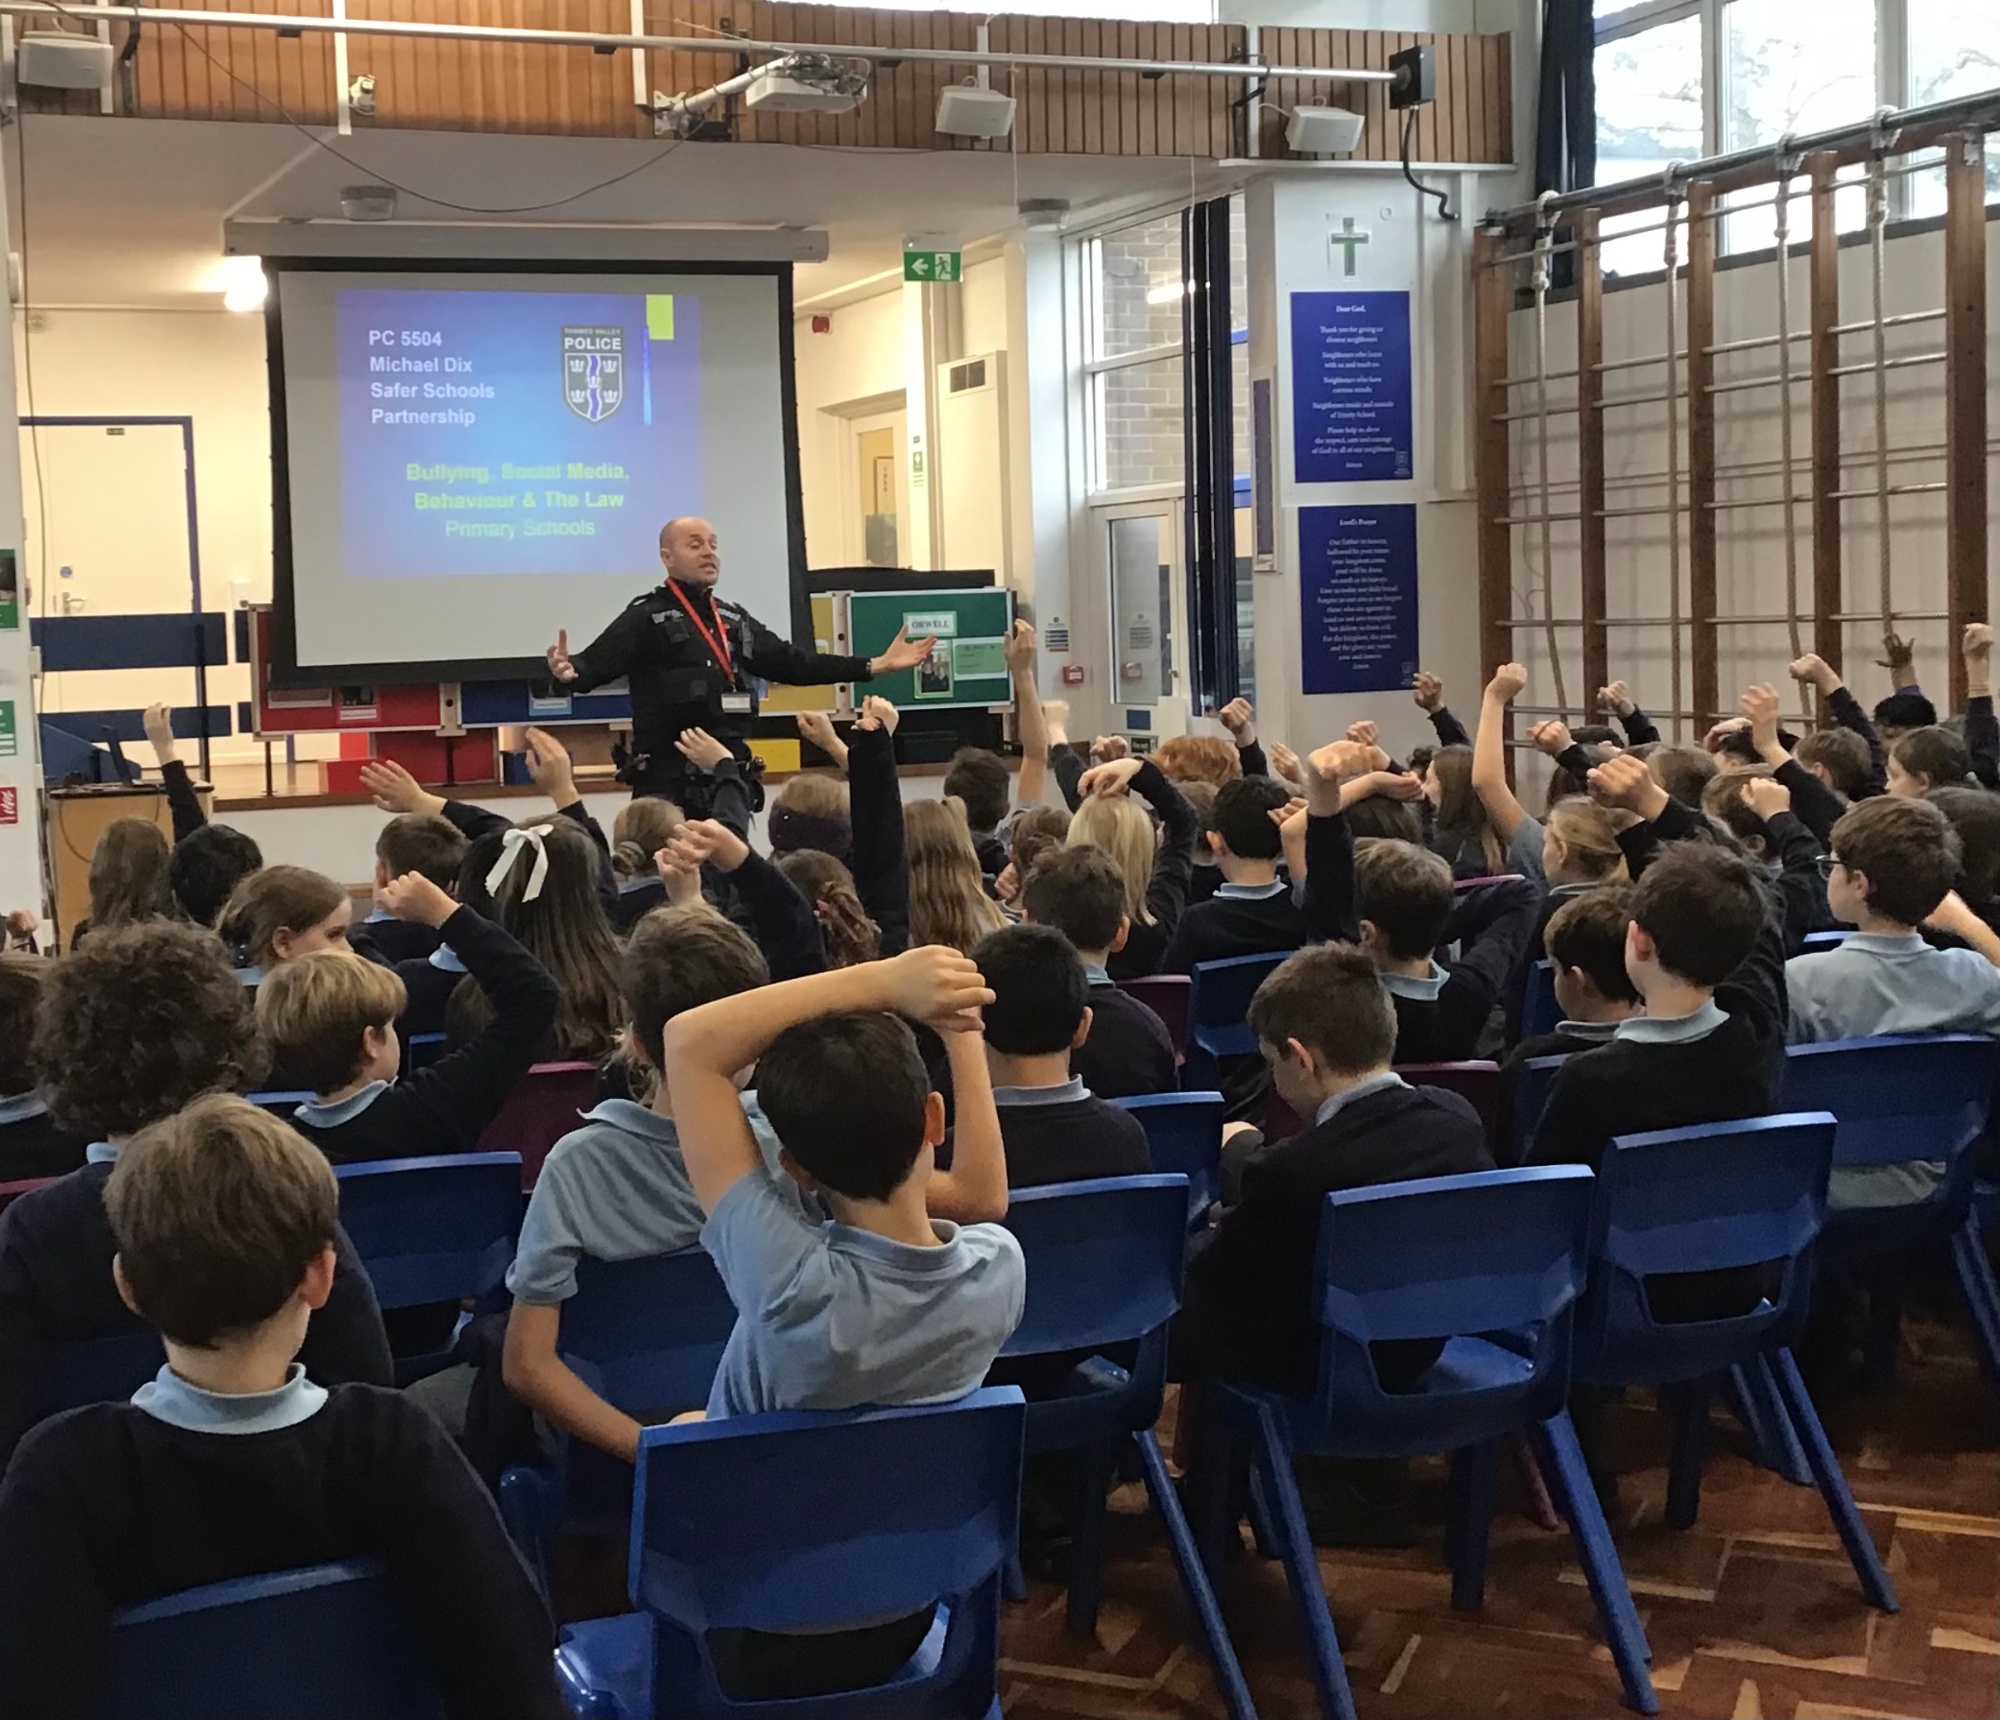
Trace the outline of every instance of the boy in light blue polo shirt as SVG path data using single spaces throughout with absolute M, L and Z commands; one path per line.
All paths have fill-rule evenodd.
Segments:
M 972 961 L 950 947 L 922 946 L 894 958 L 802 978 L 707 1004 L 677 1016 L 665 1032 L 665 1065 L 687 1170 L 707 1218 L 702 1234 L 739 1312 L 707 1406 L 710 1417 L 790 1409 L 949 1402 L 978 1386 L 1022 1314 L 1026 1271 L 1017 1241 L 995 1222 L 1007 1211 L 1007 1174 L 978 1015 L 992 999 Z M 781 1165 L 792 1181 L 827 1200 L 833 1220 L 813 1224 L 768 1169 L 738 1097 L 736 1075 L 755 1062 L 760 1104 L 782 1146 Z M 928 1022 L 944 1037 L 957 1099 L 952 1170 L 934 1167 L 945 1118 L 907 1025 L 889 1011 Z

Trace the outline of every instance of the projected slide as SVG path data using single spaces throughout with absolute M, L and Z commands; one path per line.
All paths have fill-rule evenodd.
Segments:
M 667 520 L 696 515 L 714 523 L 723 548 L 723 592 L 775 625 L 789 626 L 796 492 L 787 428 L 789 297 L 775 266 L 565 270 L 416 269 L 275 263 L 274 382 L 283 419 L 277 611 L 281 641 L 288 615 L 297 669 L 349 670 L 348 679 L 469 679 L 528 672 L 561 630 L 580 645 L 663 576 L 656 545 Z
M 606 573 L 647 566 L 661 525 L 648 502 L 654 495 L 688 496 L 690 513 L 702 494 L 700 302 L 692 296 L 541 292 L 412 291 L 349 287 L 335 295 L 335 347 L 340 399 L 343 532 L 355 570 L 366 578 L 541 572 Z

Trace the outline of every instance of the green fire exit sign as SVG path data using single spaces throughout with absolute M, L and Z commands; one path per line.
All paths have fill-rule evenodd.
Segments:
M 959 282 L 962 278 L 961 252 L 906 249 L 904 253 L 904 278 L 906 282 Z

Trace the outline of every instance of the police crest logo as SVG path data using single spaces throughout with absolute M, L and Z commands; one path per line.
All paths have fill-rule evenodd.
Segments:
M 624 395 L 624 329 L 618 326 L 564 325 L 562 333 L 564 399 L 572 412 L 595 423 L 611 416 L 621 405 Z

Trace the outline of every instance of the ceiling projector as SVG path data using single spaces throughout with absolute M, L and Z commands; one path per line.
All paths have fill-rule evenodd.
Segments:
M 749 111 L 776 114 L 841 114 L 850 112 L 867 93 L 868 74 L 848 61 L 828 55 L 792 55 L 756 70 L 743 92 L 744 105 Z

